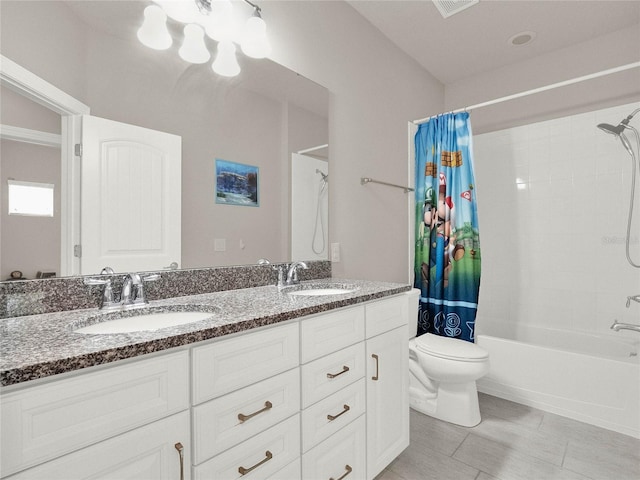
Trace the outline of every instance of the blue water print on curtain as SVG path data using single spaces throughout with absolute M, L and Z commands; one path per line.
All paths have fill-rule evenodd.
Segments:
M 472 150 L 472 138 L 468 112 L 454 114 L 450 113 L 438 116 L 419 126 L 415 139 L 415 176 L 416 180 L 415 199 L 415 287 L 421 290 L 420 306 L 418 324 L 418 336 L 428 332 L 473 342 L 480 280 L 481 262 Z

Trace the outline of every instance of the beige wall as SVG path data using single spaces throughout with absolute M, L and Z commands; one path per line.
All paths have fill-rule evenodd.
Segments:
M 2 161 L 0 172 L 0 181 L 2 196 L 0 203 L 0 219 L 2 240 L 0 280 L 6 280 L 13 270 L 21 271 L 24 277 L 34 279 L 37 271 L 48 271 L 59 272 L 60 236 L 60 149 L 11 141 L 1 140 L 0 145 Z M 8 215 L 7 179 L 23 181 L 54 184 L 54 217 L 37 217 Z
M 446 86 L 446 110 L 452 110 L 587 75 L 620 66 L 640 61 L 640 28 L 634 26 L 531 59 L 455 82 Z M 482 108 L 472 112 L 474 133 L 483 133 L 622 104 L 638 100 L 640 96 L 640 67 L 626 72 L 608 76 L 521 99 L 506 102 L 498 106 Z
M 177 134 L 183 138 L 182 198 L 182 223 L 183 267 L 254 263 L 263 256 L 277 262 L 288 260 L 288 144 L 301 144 L 312 138 L 320 143 L 327 143 L 327 120 L 301 109 L 294 111 L 295 128 L 288 128 L 288 105 L 240 88 L 237 81 L 211 74 L 203 84 L 201 77 L 192 76 L 188 66 L 173 52 L 155 52 L 138 43 L 105 34 L 96 29 L 80 29 L 82 36 L 77 38 L 65 31 L 51 36 L 51 24 L 44 29 L 44 20 L 49 18 L 71 30 L 77 29 L 78 20 L 70 9 L 57 2 L 2 2 L 2 53 L 60 87 L 90 106 L 92 115 Z M 215 204 L 215 158 L 258 166 L 260 170 L 260 208 L 255 208 Z M 33 46 L 45 41 L 48 54 L 59 59 L 57 63 L 43 57 Z M 214 252 L 214 239 L 226 239 L 226 252 Z M 147 60 L 153 55 L 164 56 L 161 65 Z M 42 29 L 50 31 L 39 40 Z M 315 132 L 310 138 L 306 130 Z
M 270 1 L 263 7 L 263 16 L 268 24 L 273 47 L 273 59 L 328 88 L 331 92 L 329 122 L 329 135 L 331 174 L 330 187 L 330 242 L 340 242 L 342 262 L 333 264 L 333 276 L 407 282 L 409 265 L 407 195 L 400 190 L 374 185 L 360 186 L 360 177 L 367 176 L 394 183 L 406 184 L 408 176 L 408 151 L 407 122 L 429 111 L 441 111 L 444 107 L 444 87 L 427 72 L 402 52 L 343 1 Z

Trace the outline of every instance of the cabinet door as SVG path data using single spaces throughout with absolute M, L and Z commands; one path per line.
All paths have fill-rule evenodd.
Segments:
M 190 451 L 189 412 L 185 411 L 175 415 L 91 446 L 12 476 L 11 480 L 148 480 L 174 480 L 182 478 L 186 480 L 190 479 Z M 179 447 L 183 446 L 181 463 Z
M 367 478 L 372 479 L 409 445 L 408 361 L 408 343 L 406 326 L 404 326 L 372 338 L 366 341 L 367 365 Z
M 6 476 L 125 432 L 186 409 L 189 404 L 189 392 L 188 351 L 182 351 L 94 371 L 90 368 L 70 377 L 3 395 L 0 401 L 1 445 L 0 476 Z
M 332 479 L 365 480 L 365 416 L 363 415 L 303 455 L 302 463 L 303 479 Z

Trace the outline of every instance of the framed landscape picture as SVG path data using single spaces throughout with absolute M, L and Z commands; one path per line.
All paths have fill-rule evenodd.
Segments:
M 222 204 L 246 206 L 259 207 L 259 202 L 258 193 L 259 171 L 258 167 L 233 162 L 220 159 L 215 159 L 215 193 L 216 203 Z

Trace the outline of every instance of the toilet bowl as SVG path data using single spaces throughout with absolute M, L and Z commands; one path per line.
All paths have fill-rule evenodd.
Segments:
M 489 372 L 489 356 L 487 351 L 472 343 L 462 340 L 435 335 L 428 333 L 415 338 L 416 329 L 411 324 L 409 347 L 410 406 L 415 410 L 438 419 L 470 428 L 480 423 L 480 416 L 476 380 Z

